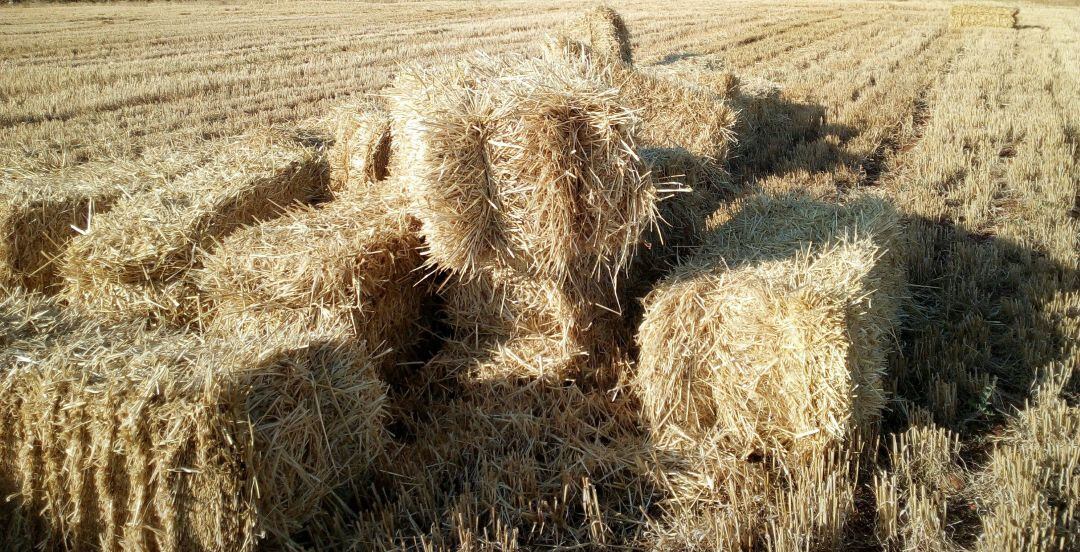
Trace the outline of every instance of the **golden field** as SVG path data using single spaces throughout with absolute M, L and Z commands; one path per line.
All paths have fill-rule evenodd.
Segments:
M 13 549 L 675 550 L 1076 550 L 1080 543 L 1080 8 L 1036 3 L 992 6 L 1020 8 L 1014 28 L 954 23 L 948 2 L 770 1 L 611 2 L 630 32 L 634 69 L 613 64 L 651 100 L 594 88 L 593 74 L 565 81 L 547 64 L 489 70 L 519 72 L 486 100 L 512 103 L 514 124 L 492 130 L 491 166 L 520 176 L 591 154 L 577 182 L 592 202 L 569 223 L 535 214 L 563 209 L 562 200 L 521 185 L 484 197 L 509 230 L 481 256 L 469 248 L 491 236 L 444 237 L 492 213 L 439 187 L 449 162 L 434 163 L 429 150 L 471 147 L 409 125 L 426 116 L 432 128 L 476 127 L 498 118 L 479 109 L 458 120 L 440 101 L 469 90 L 471 75 L 417 67 L 467 58 L 475 51 L 542 57 L 548 38 L 586 9 L 576 2 L 369 2 L 33 4 L 0 8 L 0 414 L 9 435 L 0 440 L 0 541 Z M 388 171 L 359 188 L 335 189 L 334 155 L 345 140 L 337 125 L 357 101 L 390 105 L 384 122 L 395 149 Z M 563 156 L 533 130 L 553 82 L 588 100 L 590 122 L 642 147 L 629 154 L 607 134 Z M 665 207 L 693 194 L 654 192 L 641 159 L 658 175 L 718 191 L 683 211 Z M 674 227 L 667 248 L 649 236 L 653 197 Z M 519 141 L 560 160 L 519 158 L 498 149 Z M 666 166 L 671 148 L 711 163 Z M 632 274 L 617 295 L 593 284 Z M 616 177 L 641 187 L 622 195 L 604 185 Z M 34 210 L 38 204 L 63 204 L 64 217 Z M 621 134 L 637 113 L 645 121 L 640 133 Z M 583 227 L 601 229 L 560 250 Z M 330 192 L 309 183 L 329 178 Z

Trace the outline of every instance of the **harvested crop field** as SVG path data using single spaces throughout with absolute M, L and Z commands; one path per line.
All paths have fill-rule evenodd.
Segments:
M 562 1 L 303 2 L 201 2 L 13 5 L 0 8 L 0 459 L 0 548 L 7 550 L 767 550 L 1070 551 L 1080 549 L 1080 8 L 1066 4 L 838 1 L 611 2 L 602 7 Z

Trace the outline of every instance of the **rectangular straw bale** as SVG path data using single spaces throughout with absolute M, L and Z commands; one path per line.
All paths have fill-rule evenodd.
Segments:
M 736 142 L 734 130 L 738 117 L 736 112 L 724 97 L 691 81 L 667 77 L 638 70 L 622 68 L 612 72 L 620 91 L 620 99 L 637 112 L 642 120 L 641 130 L 637 137 L 642 146 L 664 148 L 681 147 L 694 154 L 719 164 L 725 163 Z
M 570 22 L 545 46 L 548 57 L 567 60 L 573 63 L 597 64 L 605 67 L 613 85 L 619 89 L 619 100 L 635 111 L 643 120 L 636 138 L 641 146 L 653 148 L 681 148 L 719 164 L 724 163 L 734 143 L 732 129 L 738 116 L 727 102 L 728 95 L 716 92 L 711 85 L 719 84 L 722 80 L 706 83 L 689 80 L 677 75 L 665 75 L 659 71 L 644 71 L 632 66 L 629 33 L 621 17 L 609 8 L 600 7 L 586 13 L 582 18 Z M 729 79 L 725 87 L 730 88 L 733 84 Z
M 325 319 L 341 316 L 372 351 L 400 350 L 413 334 L 427 286 L 420 283 L 423 276 L 418 223 L 403 211 L 407 200 L 398 192 L 355 188 L 318 207 L 300 206 L 289 210 L 282 217 L 245 228 L 225 238 L 213 253 L 204 257 L 196 279 L 199 290 L 213 310 L 211 326 L 226 329 L 250 323 L 262 323 L 267 317 L 298 318 L 310 327 L 318 327 Z
M 125 195 L 138 193 L 164 184 L 173 177 L 188 169 L 196 159 L 195 155 L 171 154 L 158 159 L 134 161 L 114 160 L 40 174 L 5 171 L 0 178 L 0 282 L 43 291 L 55 291 L 61 283 L 57 259 L 68 242 L 86 228 L 94 217 L 107 211 Z
M 391 151 L 391 119 L 384 107 L 374 100 L 362 99 L 347 103 L 335 110 L 332 116 L 334 124 L 334 141 L 329 153 L 329 189 L 336 193 L 348 186 L 351 181 L 358 183 L 371 183 L 381 181 L 388 175 Z
M 616 350 L 623 324 L 615 294 L 609 283 L 598 283 L 589 290 L 572 290 L 552 282 L 523 275 L 507 270 L 501 270 L 472 280 L 451 280 L 443 289 L 449 325 L 454 329 L 454 340 L 474 350 L 488 350 L 493 356 L 507 360 L 479 366 L 467 375 L 472 378 L 485 378 L 495 375 L 489 368 L 520 368 L 521 371 L 498 374 L 505 377 L 539 376 L 535 369 L 550 377 L 564 378 L 576 375 L 591 358 L 598 361 Z
M 384 387 L 375 374 L 368 354 L 353 340 L 347 327 L 323 328 L 317 333 L 269 322 L 260 328 L 232 336 L 202 340 L 190 335 L 144 331 L 134 326 L 102 328 L 88 325 L 47 347 L 21 346 L 20 361 L 2 367 L 0 414 L 6 429 L 0 440 L 3 476 L 18 491 L 12 499 L 25 519 L 29 541 L 52 548 L 124 550 L 253 550 L 264 538 L 283 546 L 317 514 L 322 503 L 334 490 L 355 480 L 382 449 Z
M 1015 28 L 1019 11 L 1017 8 L 1000 6 L 982 5 L 955 5 L 950 8 L 949 15 L 949 28 L 978 27 L 988 27 Z
M 215 242 L 244 225 L 276 216 L 294 202 L 308 202 L 326 193 L 326 162 L 319 150 L 270 135 L 258 135 L 232 142 L 210 163 L 165 185 L 119 201 L 109 213 L 95 218 L 88 232 L 72 241 L 65 255 L 61 271 L 66 285 L 62 295 L 72 304 L 88 312 L 106 319 L 153 317 L 168 322 L 181 322 L 192 315 L 192 287 L 184 275 L 194 265 L 197 250 L 211 248 Z
M 656 230 L 642 237 L 649 247 L 642 256 L 670 260 L 682 250 L 698 244 L 706 229 L 706 220 L 722 203 L 734 197 L 735 192 L 726 175 L 714 165 L 682 148 L 641 148 L 638 153 L 647 167 L 660 192 L 658 204 L 659 224 Z
M 479 57 L 432 67 L 408 67 L 402 70 L 392 93 L 396 146 L 402 154 L 401 166 L 411 171 L 406 184 L 413 201 L 413 213 L 421 220 L 431 264 L 468 276 L 501 266 L 562 281 L 587 275 L 613 274 L 628 264 L 641 232 L 655 223 L 655 191 L 633 149 L 637 118 L 619 100 L 602 67 L 513 57 L 498 59 Z
M 806 456 L 872 427 L 884 403 L 881 376 L 895 324 L 903 274 L 893 250 L 897 245 L 898 215 L 883 199 L 867 194 L 837 206 L 794 194 L 780 197 L 753 196 L 713 218 L 716 226 L 692 260 L 681 266 L 648 296 L 638 338 L 640 353 L 635 385 L 653 428 L 703 439 L 719 432 L 737 455 L 744 457 L 757 454 L 781 460 Z

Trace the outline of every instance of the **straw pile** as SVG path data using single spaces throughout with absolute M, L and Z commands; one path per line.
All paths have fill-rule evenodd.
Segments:
M 44 174 L 21 174 L 7 171 L 0 180 L 0 282 L 45 291 L 55 291 L 61 282 L 56 260 L 71 239 L 87 228 L 94 216 L 106 212 L 124 195 L 140 192 L 163 184 L 190 165 L 192 156 L 172 155 L 153 162 L 112 161 Z
M 246 224 L 275 216 L 293 202 L 307 201 L 326 193 L 325 160 L 318 150 L 272 136 L 258 136 L 232 144 L 212 162 L 181 178 L 138 195 L 123 199 L 108 214 L 95 218 L 88 232 L 72 241 L 63 260 L 62 273 L 66 286 L 62 294 L 71 304 L 104 319 L 151 318 L 161 322 L 181 323 L 190 318 L 194 309 L 191 284 L 185 275 L 196 261 L 196 250 L 210 248 L 215 241 Z
M 372 183 L 385 179 L 389 171 L 391 148 L 390 117 L 382 107 L 374 101 L 364 100 L 344 105 L 335 112 L 334 118 L 336 122 L 333 145 L 329 153 L 330 170 L 329 175 L 329 186 L 332 192 L 337 192 L 347 187 L 351 181 Z
M 341 192 L 335 200 L 314 208 L 300 205 L 279 218 L 243 229 L 224 239 L 214 252 L 202 259 L 203 268 L 196 278 L 201 295 L 214 307 L 210 327 L 223 329 L 288 319 L 301 321 L 310 328 L 341 319 L 352 326 L 355 335 L 372 351 L 399 350 L 408 339 L 412 325 L 419 317 L 424 291 L 419 285 L 421 259 L 415 221 L 403 214 L 405 199 L 390 186 L 384 192 L 359 186 Z
M 894 325 L 901 281 L 899 265 L 888 252 L 896 240 L 898 221 L 895 211 L 881 200 L 866 194 L 838 207 L 795 195 L 774 198 L 755 195 L 712 221 L 720 225 L 690 262 L 678 269 L 646 299 L 646 312 L 639 331 L 640 356 L 635 386 L 643 402 L 644 413 L 660 436 L 674 433 L 694 442 L 720 433 L 728 448 L 741 458 L 760 456 L 781 460 L 803 458 L 847 440 L 858 430 L 870 431 L 884 403 L 880 376 Z
M 382 450 L 384 385 L 376 378 L 368 354 L 352 340 L 348 327 L 324 328 L 315 334 L 296 326 L 268 325 L 248 333 L 202 341 L 193 336 L 125 327 L 82 326 L 68 335 L 54 336 L 54 346 L 20 342 L 15 362 L 2 367 L 0 414 L 6 430 L 0 440 L 0 457 L 29 541 L 46 548 L 158 550 L 252 550 L 265 534 L 282 545 L 316 515 L 335 490 L 354 481 Z
M 950 8 L 949 15 L 949 28 L 978 27 L 1016 28 L 1018 8 L 982 5 L 955 5 Z

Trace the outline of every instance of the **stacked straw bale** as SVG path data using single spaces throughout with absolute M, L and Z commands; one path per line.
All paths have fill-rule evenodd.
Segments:
M 641 235 L 656 224 L 656 190 L 633 146 L 637 117 L 619 101 L 606 67 L 586 61 L 480 57 L 435 67 L 410 67 L 401 72 L 393 90 L 395 143 L 402 166 L 411 168 L 405 183 L 414 216 L 420 220 L 431 267 L 450 271 L 453 282 L 445 292 L 456 339 L 481 349 L 494 347 L 497 341 L 554 342 L 567 358 L 595 354 L 621 321 L 616 293 L 618 274 L 629 265 Z
M 663 195 L 659 203 L 661 223 L 657 231 L 645 236 L 639 265 L 632 272 L 645 284 L 678 262 L 680 250 L 697 243 L 707 215 L 734 195 L 723 167 L 735 143 L 734 131 L 738 115 L 724 96 L 698 82 L 680 76 L 646 72 L 611 58 L 611 48 L 595 40 L 594 35 L 611 36 L 625 35 L 626 26 L 617 14 L 606 8 L 599 8 L 567 24 L 548 45 L 547 56 L 576 62 L 587 61 L 608 65 L 606 75 L 619 91 L 619 99 L 642 118 L 636 138 L 641 149 L 639 153 L 662 189 L 676 192 Z
M 612 84 L 618 88 L 620 100 L 640 115 L 642 122 L 638 136 L 640 145 L 655 148 L 683 148 L 692 153 L 721 164 L 725 161 L 734 139 L 732 130 L 738 115 L 725 101 L 726 96 L 691 80 L 638 70 L 625 63 L 612 63 L 612 43 L 624 44 L 629 59 L 629 38 L 613 42 L 597 40 L 596 36 L 627 37 L 626 25 L 618 14 L 608 8 L 600 7 L 566 24 L 548 46 L 548 55 L 576 60 L 589 59 L 609 67 Z
M 999 6 L 979 5 L 955 5 L 950 8 L 949 15 L 949 26 L 954 29 L 966 27 L 986 27 L 1015 28 L 1019 11 L 1017 8 Z
M 6 429 L 0 440 L 0 460 L 6 485 L 15 489 L 14 500 L 27 541 L 46 548 L 158 550 L 252 550 L 265 537 L 284 545 L 314 517 L 336 490 L 356 480 L 384 447 L 383 415 L 385 388 L 375 375 L 369 355 L 344 326 L 311 332 L 300 326 L 271 324 L 227 337 L 199 340 L 196 336 L 144 330 L 137 326 L 116 327 L 82 326 L 44 346 L 36 342 L 16 344 L 19 354 L 4 364 L 0 384 L 0 415 Z
M 10 171 L 0 176 L 0 283 L 20 286 L 42 291 L 55 291 L 61 283 L 56 260 L 70 240 L 87 228 L 94 217 L 109 210 L 122 197 L 162 185 L 188 168 L 196 156 L 170 155 L 158 160 L 133 162 L 121 160 L 92 164 L 44 174 L 27 174 Z
M 812 457 L 818 452 L 848 441 L 858 431 L 870 431 L 884 403 L 881 376 L 895 321 L 902 280 L 900 266 L 890 251 L 899 236 L 896 211 L 878 197 L 863 194 L 838 207 L 797 195 L 770 198 L 760 194 L 716 216 L 712 222 L 718 225 L 691 261 L 678 269 L 646 299 L 646 313 L 639 330 L 640 357 L 635 385 L 647 418 L 659 436 L 676 435 L 693 442 L 721 435 L 727 447 L 740 457 L 763 456 L 781 461 Z
M 346 104 L 334 112 L 334 142 L 329 153 L 330 172 L 329 177 L 329 186 L 331 191 L 336 193 L 348 187 L 351 181 L 372 183 L 381 181 L 388 176 L 391 150 L 391 121 L 389 115 L 383 107 L 373 100 L 361 100 Z
M 198 250 L 211 248 L 215 242 L 244 225 L 276 216 L 294 202 L 307 202 L 326 194 L 326 160 L 317 148 L 307 147 L 275 135 L 258 135 L 233 143 L 212 162 L 165 185 L 119 201 L 109 213 L 95 218 L 88 232 L 72 241 L 63 259 L 61 271 L 66 285 L 62 295 L 73 305 L 102 319 L 148 318 L 167 323 L 183 323 L 191 318 L 198 305 L 186 272 L 195 264 Z
M 316 207 L 300 206 L 271 221 L 247 227 L 225 238 L 213 253 L 204 257 L 196 280 L 202 297 L 213 307 L 208 329 L 225 331 L 240 326 L 265 324 L 268 319 L 303 321 L 308 327 L 318 327 L 341 319 L 351 325 L 357 338 L 366 343 L 373 353 L 389 349 L 400 352 L 419 316 L 426 289 L 421 286 L 420 240 L 416 221 L 404 214 L 405 199 L 394 185 L 380 191 L 357 185 L 340 192 L 335 200 Z M 383 357 L 389 364 L 395 356 Z
M 632 49 L 629 31 L 621 16 L 617 12 L 607 7 L 599 6 L 587 12 L 583 16 L 568 23 L 558 30 L 550 45 L 559 50 L 565 50 L 573 54 L 594 56 L 603 63 L 632 65 Z
M 393 94 L 396 143 L 404 166 L 413 168 L 406 181 L 415 216 L 421 221 L 431 263 L 467 277 L 502 266 L 563 282 L 585 275 L 591 277 L 607 269 L 608 276 L 627 264 L 641 232 L 655 223 L 655 191 L 633 149 L 637 117 L 618 100 L 617 91 L 604 83 L 603 68 L 590 63 L 568 64 L 557 61 L 514 58 L 499 60 L 480 57 L 433 67 L 407 67 L 398 75 Z

